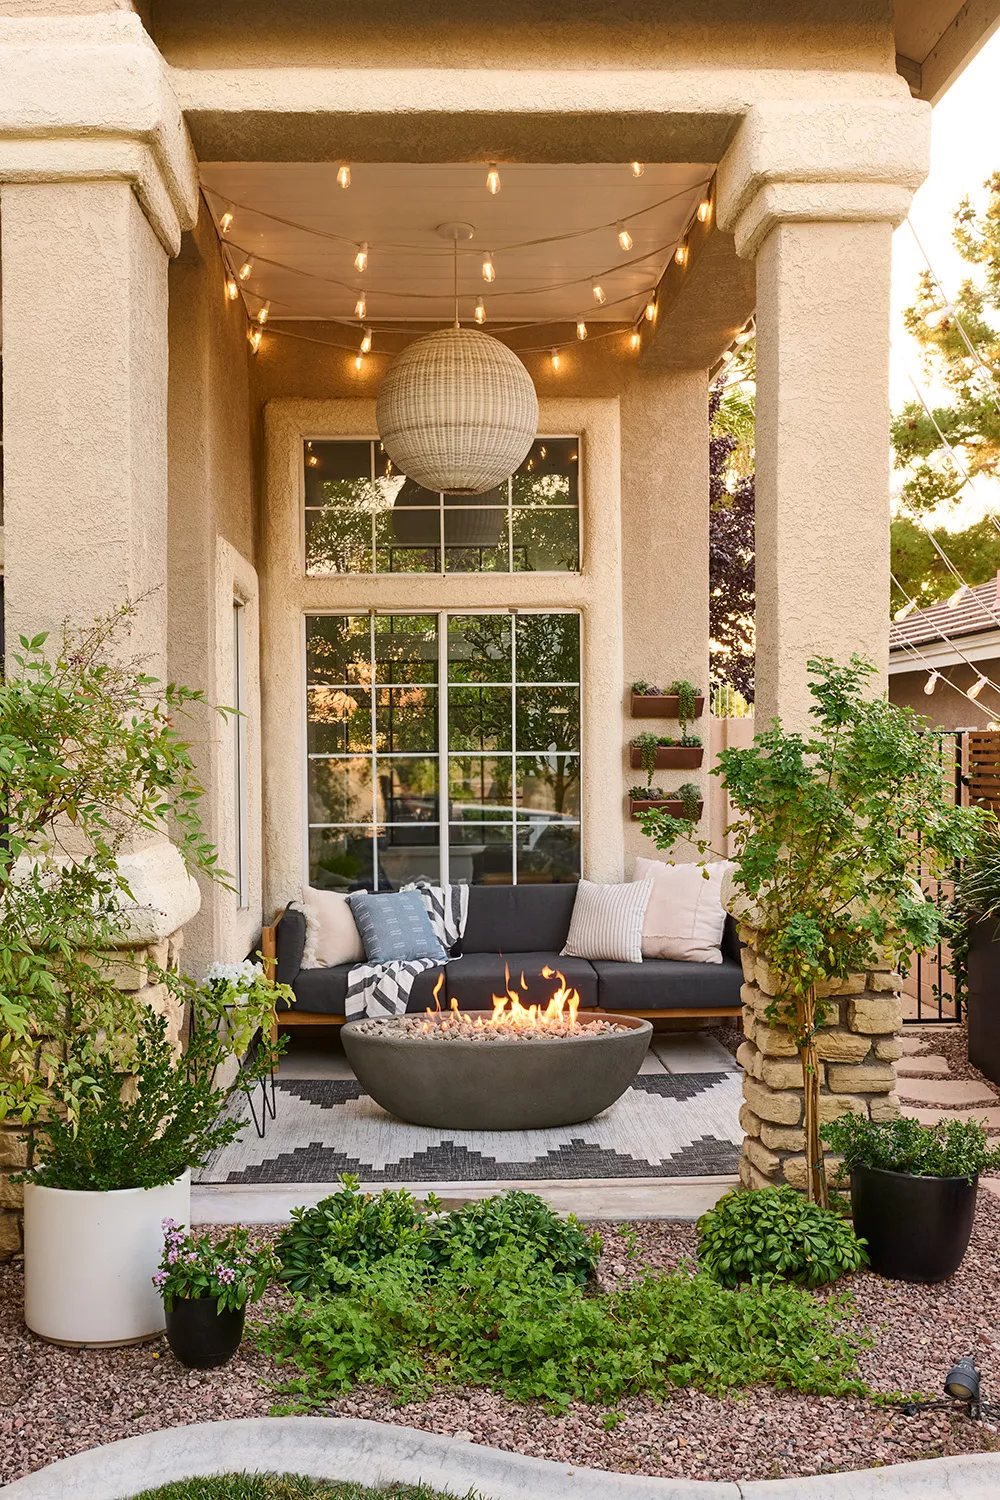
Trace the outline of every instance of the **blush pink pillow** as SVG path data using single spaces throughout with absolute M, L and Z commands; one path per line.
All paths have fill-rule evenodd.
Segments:
M 642 929 L 642 957 L 718 964 L 722 962 L 721 945 L 726 913 L 721 903 L 721 883 L 731 862 L 689 863 L 670 864 L 662 861 L 637 858 L 633 877 L 635 881 L 652 880 L 652 892 L 645 911 Z

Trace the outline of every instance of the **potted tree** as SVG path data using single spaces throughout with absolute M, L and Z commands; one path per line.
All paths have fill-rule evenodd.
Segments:
M 877 1123 L 851 1113 L 822 1127 L 824 1141 L 843 1156 L 842 1172 L 849 1174 L 854 1227 L 866 1244 L 872 1270 L 886 1278 L 920 1282 L 939 1282 L 954 1273 L 966 1252 L 973 1226 L 979 1173 L 1000 1169 L 1000 1148 L 990 1148 L 983 1125 L 957 1119 L 928 1128 L 909 1118 Z
M 815 1035 L 828 1015 L 830 989 L 853 973 L 901 961 L 936 942 L 945 918 L 934 903 L 926 900 L 915 876 L 919 867 L 931 879 L 945 875 L 970 848 L 982 813 L 957 806 L 946 796 L 945 773 L 936 745 L 915 713 L 868 694 L 875 667 L 855 655 L 846 667 L 820 657 L 809 662 L 813 728 L 807 735 L 789 731 L 777 719 L 745 749 L 724 749 L 712 774 L 723 776 L 737 819 L 729 830 L 735 844 L 728 881 L 730 911 L 756 932 L 757 952 L 768 964 L 778 990 L 767 1011 L 767 1023 L 790 1031 L 802 1065 L 804 1126 L 809 1198 L 825 1206 L 828 1196 L 819 1126 L 820 1069 Z M 639 816 L 648 835 L 664 850 L 689 834 L 689 825 L 654 809 Z M 701 854 L 711 852 L 706 841 L 691 841 Z

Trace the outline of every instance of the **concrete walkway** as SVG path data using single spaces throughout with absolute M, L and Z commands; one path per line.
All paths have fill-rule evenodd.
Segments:
M 60 1461 L 6 1487 L 5 1500 L 121 1500 L 178 1479 L 225 1473 L 286 1473 L 318 1479 L 351 1480 L 372 1486 L 422 1482 L 464 1500 L 473 1493 L 482 1500 L 929 1500 L 933 1497 L 953 1497 L 957 1500 L 994 1500 L 1000 1492 L 1000 1454 L 978 1454 L 802 1479 L 719 1483 L 626 1476 L 530 1458 L 415 1429 L 357 1420 L 308 1417 L 288 1417 L 231 1421 L 168 1429 L 127 1439 Z

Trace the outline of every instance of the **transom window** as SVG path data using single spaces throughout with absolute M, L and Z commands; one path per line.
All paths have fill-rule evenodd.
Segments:
M 476 496 L 430 493 L 395 470 L 378 440 L 346 441 L 309 440 L 304 445 L 306 572 L 313 577 L 345 573 L 570 572 L 579 570 L 579 439 L 575 437 L 538 438 L 522 466 L 498 489 Z
M 580 622 L 575 612 L 443 613 L 430 614 L 312 615 L 306 618 L 309 882 L 323 888 L 394 888 L 418 875 L 483 884 L 575 881 L 580 875 Z

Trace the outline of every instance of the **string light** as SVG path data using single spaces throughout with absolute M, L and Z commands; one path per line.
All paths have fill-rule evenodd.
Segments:
M 632 175 L 637 178 L 642 176 L 645 170 L 645 165 L 641 162 L 634 161 L 630 164 Z
M 320 460 L 318 456 L 313 451 L 313 446 L 311 441 L 306 441 L 306 450 L 307 454 L 306 461 L 307 465 L 311 467 L 315 467 L 319 466 Z
M 253 257 L 249 255 L 237 272 L 240 281 L 246 281 L 253 269 Z
M 495 164 L 491 164 L 488 171 L 486 182 L 488 190 L 494 196 L 500 192 L 501 188 L 501 181 L 499 171 Z
M 262 337 L 262 329 L 258 326 L 252 326 L 248 331 L 248 339 L 253 353 L 257 354 L 261 345 Z
M 577 320 L 576 328 L 576 332 L 578 340 L 585 340 L 588 335 L 587 324 L 583 319 Z
M 556 347 L 551 350 L 551 365 L 554 372 L 558 373 L 561 365 L 561 359 L 559 351 Z
M 731 363 L 735 357 L 734 349 L 730 348 L 723 353 L 721 360 L 722 365 L 725 366 Z
M 710 218 L 712 207 L 710 200 L 706 199 L 699 204 L 697 212 L 697 217 L 700 223 L 706 223 Z
M 234 222 L 234 214 L 230 211 L 226 211 L 222 215 L 219 221 L 219 227 L 221 235 L 226 235 Z
M 967 697 L 976 700 L 979 696 L 985 686 L 987 686 L 987 678 L 981 674 L 975 683 L 970 686 L 967 690 Z
M 656 316 L 657 306 L 655 297 L 650 297 L 646 304 L 644 311 L 645 320 L 652 322 Z
M 486 311 L 484 299 L 481 296 L 477 301 L 474 315 L 476 323 L 481 325 L 485 322 L 486 316 Z
M 684 266 L 688 258 L 688 251 L 686 241 L 682 241 L 677 247 L 674 254 L 674 262 L 680 266 Z
M 939 678 L 939 673 L 935 671 L 931 671 L 925 684 L 923 690 L 924 694 L 928 696 L 932 695 L 936 688 Z
M 592 285 L 592 294 L 595 301 L 598 305 L 603 305 L 606 301 L 606 294 L 603 287 L 599 282 L 595 281 Z
M 239 290 L 238 283 L 234 275 L 230 272 L 227 278 L 226 285 L 226 292 L 229 300 L 234 301 L 239 297 Z
M 926 314 L 924 320 L 926 326 L 931 329 L 937 328 L 945 319 L 954 315 L 954 308 L 946 302 L 943 306 L 933 309 Z
M 363 354 L 359 352 L 355 358 L 355 369 L 360 372 L 362 370 L 364 362 L 364 358 Z
M 355 269 L 362 274 L 368 268 L 369 245 L 366 240 L 360 245 L 354 260 Z
M 963 581 L 947 599 L 947 608 L 952 609 L 957 608 L 962 601 L 967 591 L 967 586 Z
M 487 252 L 482 264 L 482 276 L 485 282 L 492 283 L 495 279 L 495 269 L 493 261 L 492 252 Z
M 633 239 L 628 229 L 622 221 L 618 221 L 616 227 L 618 239 L 620 246 L 623 251 L 630 251 L 633 247 Z
M 355 305 L 355 314 L 358 319 L 363 320 L 366 316 L 367 312 L 366 293 L 362 290 L 359 295 Z
M 363 329 L 363 334 L 360 346 L 360 354 L 366 354 L 371 350 L 372 344 L 372 334 L 371 329 L 367 327 Z
M 351 168 L 349 163 L 341 163 L 337 173 L 337 181 L 339 186 L 343 189 L 349 188 L 351 184 Z
M 754 328 L 745 328 L 735 337 L 735 342 L 738 347 L 742 347 L 754 337 Z
M 911 598 L 894 612 L 893 618 L 896 623 L 901 623 L 906 620 L 911 613 L 918 608 L 917 601 Z
M 641 333 L 637 330 L 633 330 L 630 336 L 630 345 L 633 351 L 638 351 L 641 346 Z
M 258 325 L 262 327 L 268 320 L 271 305 L 269 301 L 265 301 L 259 309 L 256 316 Z

